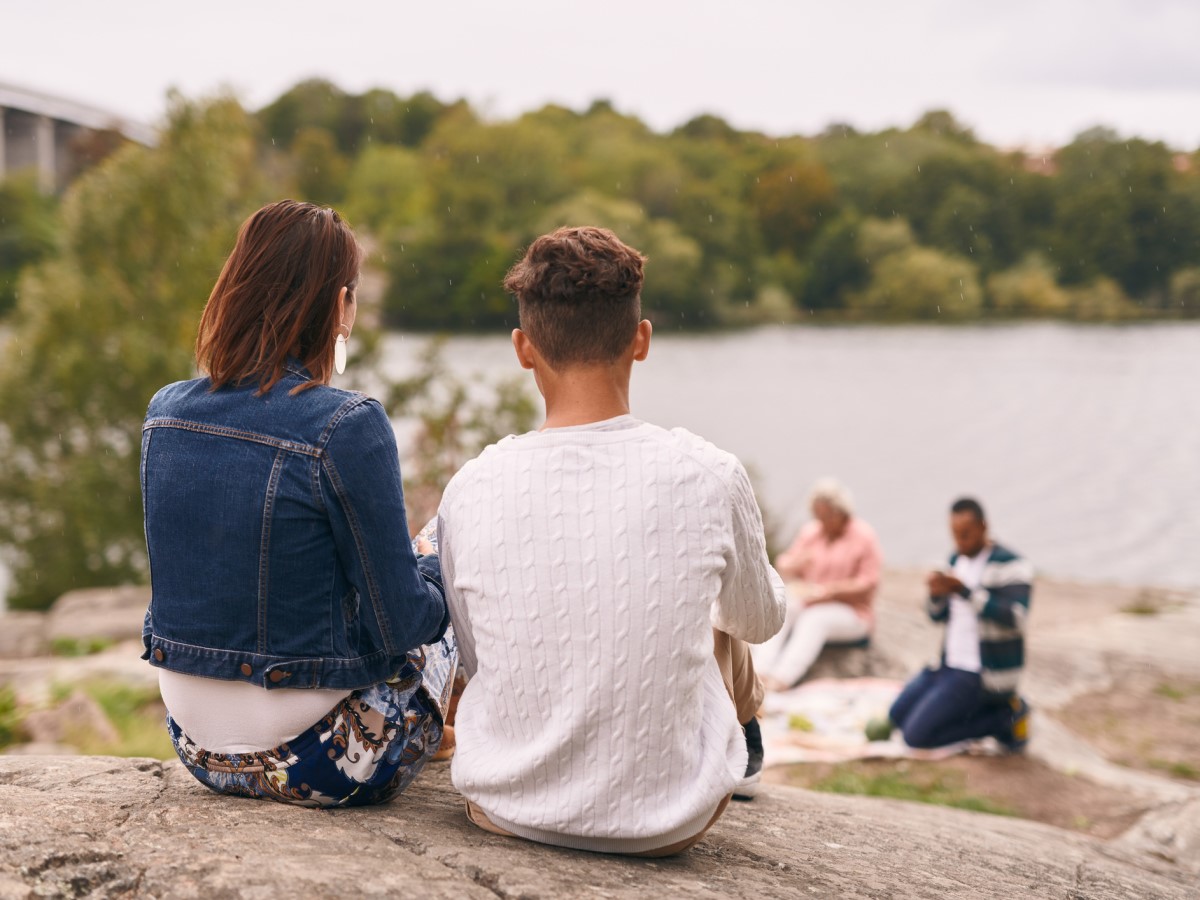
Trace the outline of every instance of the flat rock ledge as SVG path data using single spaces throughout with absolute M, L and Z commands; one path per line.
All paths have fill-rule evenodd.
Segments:
M 701 844 L 676 859 L 639 860 L 556 849 L 486 834 L 467 823 L 446 764 L 434 764 L 405 795 L 385 808 L 317 811 L 212 795 L 174 762 L 96 757 L 2 757 L 0 761 L 0 900 L 40 897 L 163 897 L 242 898 L 376 896 L 459 898 L 687 897 L 692 898 L 943 898 L 948 897 L 1173 898 L 1196 897 L 1196 877 L 1128 849 L 1035 823 L 917 804 L 827 795 L 770 785 L 750 804 L 734 804 Z

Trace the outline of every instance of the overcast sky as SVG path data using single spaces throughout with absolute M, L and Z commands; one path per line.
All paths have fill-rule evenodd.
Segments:
M 355 92 L 377 85 L 405 94 L 427 88 L 445 100 L 465 96 L 491 117 L 505 117 L 552 101 L 580 109 L 599 96 L 665 130 L 701 112 L 715 112 L 738 126 L 776 134 L 815 133 L 834 120 L 865 129 L 908 124 L 927 108 L 947 107 L 985 139 L 1003 145 L 1054 145 L 1097 123 L 1192 150 L 1200 145 L 1200 0 L 1007 0 L 1003 4 L 950 0 L 788 2 L 784 0 L 656 0 L 466 2 L 207 0 L 182 5 L 162 0 L 6 0 L 0 12 L 0 81 L 51 92 L 151 122 L 160 119 L 169 86 L 197 96 L 230 85 L 249 106 L 261 106 L 303 77 L 322 75 Z

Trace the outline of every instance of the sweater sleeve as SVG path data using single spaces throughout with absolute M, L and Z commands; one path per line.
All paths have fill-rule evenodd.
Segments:
M 1015 558 L 1002 562 L 990 563 L 985 571 L 982 585 L 969 593 L 968 599 L 981 619 L 987 619 L 1014 630 L 1023 632 L 1030 602 L 1033 571 L 1031 564 L 1023 558 Z
M 438 549 L 442 568 L 443 587 L 458 650 L 460 663 L 467 678 L 473 677 L 477 669 L 477 660 L 475 642 L 468 610 L 456 585 L 455 573 L 454 540 L 448 518 L 452 520 L 453 516 L 446 517 L 447 504 L 445 498 L 439 510 L 437 521 Z
M 753 643 L 761 643 L 776 634 L 782 628 L 787 605 L 787 595 L 782 579 L 769 563 L 761 515 L 748 475 L 742 465 L 735 461 L 729 485 L 731 513 L 732 541 L 727 556 L 720 594 L 712 610 L 712 623 L 715 628 L 737 638 Z

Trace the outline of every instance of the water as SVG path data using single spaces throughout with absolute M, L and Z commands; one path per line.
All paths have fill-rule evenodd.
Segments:
M 852 488 L 861 516 L 877 528 L 889 566 L 925 566 L 941 560 L 949 548 L 945 509 L 960 494 L 976 495 L 988 511 L 994 536 L 1028 555 L 1041 572 L 1067 578 L 1200 587 L 1200 325 L 1074 326 L 1059 323 L 985 327 L 780 327 L 728 334 L 656 337 L 649 360 L 635 367 L 631 401 L 635 415 L 660 424 L 684 426 L 737 454 L 754 472 L 763 502 L 787 539 L 804 520 L 808 485 L 822 475 L 835 475 Z M 445 356 L 455 369 L 488 377 L 518 373 L 507 337 L 451 338 Z M 390 367 L 402 371 L 424 339 L 392 334 L 386 346 Z

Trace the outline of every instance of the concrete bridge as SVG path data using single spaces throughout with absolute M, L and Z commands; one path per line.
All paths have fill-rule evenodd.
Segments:
M 35 170 L 42 190 L 53 192 L 63 188 L 74 170 L 73 142 L 85 132 L 112 130 L 144 145 L 156 142 L 153 129 L 104 110 L 63 98 L 0 82 L 0 180 L 17 171 Z

